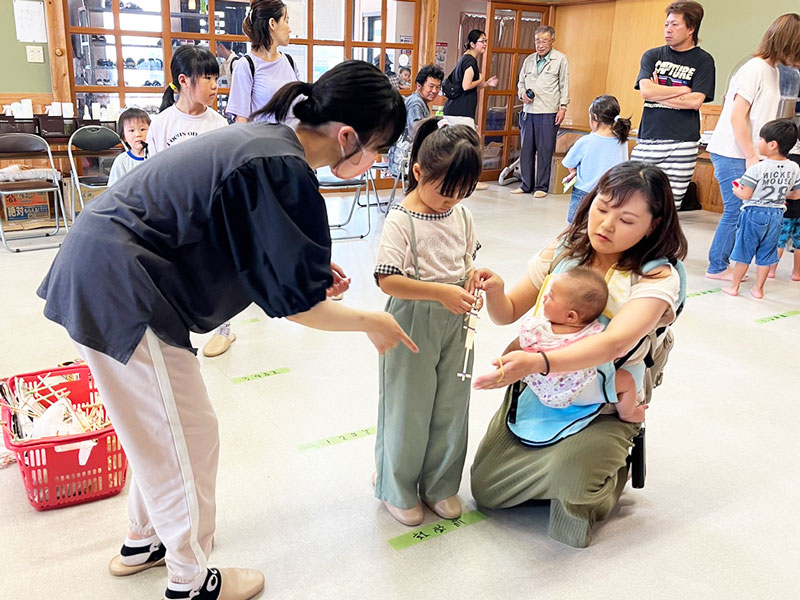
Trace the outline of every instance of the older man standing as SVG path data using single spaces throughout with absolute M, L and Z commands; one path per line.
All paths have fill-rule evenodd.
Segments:
M 526 58 L 520 71 L 518 86 L 518 94 L 523 103 L 523 110 L 520 114 L 521 149 L 520 162 L 522 181 L 521 187 L 510 192 L 516 194 L 532 192 L 537 198 L 546 196 L 549 186 L 552 159 L 558 129 L 564 118 L 569 100 L 568 89 L 568 61 L 564 54 L 554 49 L 555 30 L 548 26 L 541 26 L 535 30 L 534 37 L 536 52 Z M 534 163 L 537 167 L 534 180 Z
M 395 178 L 400 175 L 403 161 L 410 150 L 417 122 L 430 116 L 430 103 L 434 101 L 441 89 L 444 76 L 443 70 L 433 65 L 426 65 L 420 69 L 415 79 L 416 91 L 407 97 L 405 102 L 407 117 L 404 133 L 395 145 L 388 152 L 389 164 L 389 171 Z

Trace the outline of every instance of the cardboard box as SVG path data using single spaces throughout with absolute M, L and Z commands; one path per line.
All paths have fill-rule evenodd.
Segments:
M 71 220 L 73 199 L 76 203 L 75 207 L 76 215 L 81 211 L 81 206 L 76 197 L 77 195 L 74 188 L 67 179 L 64 188 L 64 194 L 65 208 L 68 216 Z M 104 192 L 108 188 L 90 189 L 83 188 L 82 193 L 83 200 L 85 205 Z
M 30 192 L 28 193 L 10 194 L 3 197 L 3 214 L 4 218 L 7 222 L 12 223 L 23 221 L 43 219 L 50 219 L 51 215 L 50 209 L 49 192 Z

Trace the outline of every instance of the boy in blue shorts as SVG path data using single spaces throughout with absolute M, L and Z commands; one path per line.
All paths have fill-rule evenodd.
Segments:
M 741 179 L 733 182 L 733 193 L 744 202 L 739 217 L 735 244 L 730 259 L 736 262 L 730 287 L 723 288 L 723 292 L 736 297 L 742 280 L 754 256 L 756 264 L 756 282 L 750 293 L 756 300 L 764 297 L 763 289 L 771 266 L 778 262 L 778 242 L 787 199 L 800 199 L 800 167 L 786 157 L 797 141 L 798 130 L 794 123 L 787 119 L 778 119 L 765 124 L 759 134 L 758 151 L 765 159 L 747 169 Z
M 800 200 L 793 200 L 789 199 L 786 203 L 787 207 L 786 211 L 783 215 L 783 219 L 778 244 L 778 260 L 780 260 L 787 246 L 793 254 L 793 265 L 791 277 L 791 281 L 800 281 Z M 789 159 L 800 165 L 800 140 L 789 157 Z M 768 276 L 770 278 L 774 278 L 776 273 L 778 262 L 771 266 Z

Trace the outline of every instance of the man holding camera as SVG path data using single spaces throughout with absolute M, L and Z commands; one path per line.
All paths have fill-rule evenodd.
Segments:
M 519 74 L 518 93 L 524 107 L 520 115 L 521 148 L 520 163 L 522 178 L 522 186 L 510 193 L 516 194 L 532 192 L 535 198 L 546 197 L 549 186 L 551 163 L 558 129 L 564 118 L 569 100 L 568 93 L 568 61 L 564 54 L 554 49 L 555 31 L 549 25 L 536 28 L 534 36 L 536 52 L 525 59 Z M 534 180 L 534 164 L 536 164 L 536 174 Z

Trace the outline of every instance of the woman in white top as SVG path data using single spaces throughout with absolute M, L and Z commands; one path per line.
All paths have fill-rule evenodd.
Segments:
M 759 162 L 756 146 L 759 131 L 764 124 L 776 118 L 780 99 L 778 63 L 800 67 L 800 14 L 788 13 L 777 18 L 764 35 L 756 54 L 739 69 L 731 79 L 720 117 L 708 148 L 723 200 L 724 210 L 709 251 L 709 265 L 706 275 L 709 279 L 731 280 L 732 272 L 728 262 L 733 248 L 739 215 L 742 202 L 732 193 L 732 182 L 744 174 L 745 169 Z
M 219 65 L 213 54 L 206 48 L 190 45 L 178 46 L 173 55 L 170 67 L 172 79 L 164 93 L 158 116 L 153 117 L 147 137 L 148 150 L 150 155 L 157 153 L 175 144 L 204 133 L 227 125 L 227 120 L 210 107 L 217 97 L 217 82 L 219 75 Z
M 252 50 L 236 63 L 233 72 L 227 111 L 228 115 L 235 115 L 236 122 L 247 122 L 251 115 L 266 105 L 280 88 L 286 84 L 299 80 L 297 69 L 289 55 L 280 52 L 278 48 L 288 45 L 291 32 L 287 7 L 281 0 L 251 0 L 250 11 L 243 23 L 243 30 L 252 46 Z M 257 120 L 269 120 L 270 116 L 262 115 Z

